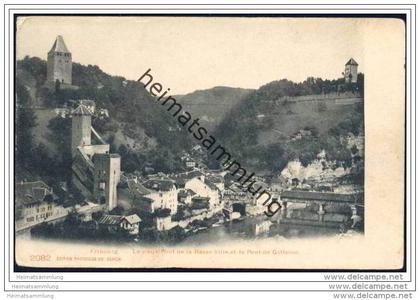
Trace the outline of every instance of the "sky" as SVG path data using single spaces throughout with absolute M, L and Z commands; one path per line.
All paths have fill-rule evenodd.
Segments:
M 363 72 L 365 31 L 375 19 L 325 18 L 213 17 L 100 17 L 34 16 L 32 17 L 20 17 L 17 22 L 16 56 L 20 59 L 27 55 L 45 59 L 57 35 L 62 35 L 68 48 L 72 53 L 73 61 L 86 65 L 97 65 L 108 74 L 123 76 L 131 80 L 137 80 L 150 67 L 155 82 L 160 82 L 165 89 L 170 88 L 173 94 L 183 94 L 216 86 L 226 86 L 248 88 L 257 88 L 272 81 L 285 78 L 299 83 L 310 76 L 331 79 L 341 77 L 344 70 L 344 65 L 352 56 L 359 64 L 359 71 Z

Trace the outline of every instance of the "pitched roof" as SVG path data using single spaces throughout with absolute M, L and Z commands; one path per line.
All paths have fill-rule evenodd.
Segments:
M 216 184 L 206 178 L 204 182 L 206 185 L 210 187 L 210 189 L 214 190 L 218 190 L 218 187 L 215 185 Z
M 71 113 L 74 115 L 92 115 L 91 110 L 86 106 L 82 104 L 81 104 Z
M 207 178 L 205 178 L 214 183 L 222 183 L 224 182 L 224 178 L 222 176 L 218 175 L 209 175 L 211 176 L 207 176 Z
M 121 219 L 122 217 L 118 215 L 103 215 L 98 221 L 99 224 L 110 225 L 118 225 L 121 221 Z
M 286 198 L 300 200 L 313 201 L 317 201 L 340 202 L 345 202 L 356 203 L 360 195 L 356 194 L 342 194 L 332 193 L 316 192 L 296 190 L 289 190 L 281 192 L 281 199 Z
M 125 216 L 121 219 L 123 219 L 127 220 L 128 223 L 133 224 L 139 223 L 141 220 L 141 218 L 136 214 L 132 214 L 134 215 Z
M 32 189 L 32 194 L 33 198 L 38 199 L 44 199 L 47 194 L 49 194 L 49 190 L 45 188 L 41 187 L 42 188 L 35 187 L 33 188 Z
M 86 106 L 96 106 L 95 101 L 96 100 L 86 99 L 81 99 L 80 102 L 80 104 L 82 104 Z
M 232 185 L 230 186 L 229 186 L 227 190 L 229 191 L 229 190 L 235 193 L 240 193 L 244 192 L 243 189 L 240 189 L 242 188 L 236 185 Z
M 110 225 L 116 225 L 120 224 L 123 220 L 126 220 L 131 224 L 139 223 L 141 221 L 140 217 L 136 214 L 133 214 L 128 216 L 112 215 L 103 215 L 98 221 L 99 224 Z
M 55 52 L 70 53 L 65 44 L 63 37 L 60 35 L 58 35 L 50 51 L 48 52 Z
M 134 196 L 141 197 L 148 194 L 152 193 L 152 191 L 148 189 L 140 183 L 134 182 L 136 181 L 132 179 L 128 179 L 127 182 L 128 187 L 131 193 L 133 193 Z
M 181 189 L 178 193 L 179 196 L 182 197 L 187 197 L 188 195 L 192 195 L 190 196 L 197 194 L 190 189 Z
M 348 65 L 353 65 L 358 66 L 358 63 L 352 58 L 345 64 Z
M 143 183 L 146 188 L 151 189 L 158 191 L 169 191 L 174 188 L 174 183 L 171 181 L 167 180 L 163 180 L 151 179 L 153 180 L 149 180 Z
M 210 201 L 210 197 L 198 196 L 196 196 L 192 198 L 192 201 L 195 202 Z
M 189 180 L 194 178 L 203 176 L 204 175 L 201 171 L 197 170 L 194 170 L 192 171 L 176 174 L 169 177 L 177 182 L 175 183 L 181 184 L 185 184 L 185 182 Z
M 34 203 L 38 203 L 43 201 L 46 195 L 52 194 L 48 185 L 41 181 L 37 181 L 35 182 L 27 182 L 17 183 L 15 187 L 15 201 L 17 206 L 22 205 L 26 205 Z

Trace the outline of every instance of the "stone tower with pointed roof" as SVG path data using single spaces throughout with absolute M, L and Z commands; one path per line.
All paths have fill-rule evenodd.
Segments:
M 80 100 L 80 104 L 72 113 L 72 128 L 71 139 L 72 165 L 72 183 L 86 198 L 94 201 L 99 204 L 104 206 L 107 210 L 111 210 L 116 207 L 118 203 L 117 186 L 120 179 L 121 159 L 119 155 L 110 153 L 110 145 L 104 141 L 92 126 L 91 122 L 92 116 L 92 110 L 87 106 L 82 103 L 88 103 L 88 100 Z
M 346 63 L 345 68 L 344 74 L 345 82 L 348 83 L 357 83 L 357 74 L 358 63 L 352 58 Z
M 58 80 L 62 84 L 72 85 L 72 55 L 67 48 L 63 38 L 60 34 L 56 39 L 51 49 L 48 53 L 47 66 L 47 83 L 54 83 Z

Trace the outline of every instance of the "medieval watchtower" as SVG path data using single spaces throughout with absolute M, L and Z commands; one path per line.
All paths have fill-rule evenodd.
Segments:
M 91 145 L 91 112 L 85 105 L 80 105 L 73 111 L 72 118 L 72 132 L 71 145 L 72 157 L 76 154 L 78 147 Z
M 60 34 L 56 39 L 51 49 L 48 53 L 47 66 L 47 83 L 54 83 L 58 80 L 61 84 L 65 84 L 72 85 L 72 56 L 65 44 L 63 38 Z
M 352 58 L 346 63 L 345 68 L 344 74 L 345 82 L 348 83 L 357 83 L 357 74 L 358 63 Z
M 120 167 L 121 159 L 118 154 L 96 154 L 93 156 L 94 170 L 94 190 L 93 192 L 94 196 L 100 204 L 105 204 L 108 210 L 111 210 L 117 206 L 118 197 L 117 196 L 117 186 L 120 179 Z
M 72 181 L 75 187 L 88 199 L 90 199 L 104 206 L 107 210 L 111 210 L 116 207 L 118 203 L 117 188 L 120 178 L 121 157 L 117 154 L 110 154 L 110 145 L 105 142 L 91 125 L 92 113 L 92 109 L 83 104 L 81 104 L 72 112 L 72 135 L 71 148 L 73 161 L 72 166 L 72 173 L 73 171 Z M 90 103 L 93 101 L 81 100 L 80 103 Z

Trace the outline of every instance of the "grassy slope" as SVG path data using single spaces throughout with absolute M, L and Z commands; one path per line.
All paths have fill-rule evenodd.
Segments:
M 247 89 L 224 87 L 214 87 L 214 88 L 203 90 L 199 90 L 182 96 L 178 96 L 177 99 L 183 106 L 183 107 L 195 117 L 199 117 L 201 121 L 200 124 L 203 125 L 210 130 L 218 125 L 224 117 L 248 95 L 252 90 Z
M 308 126 L 317 128 L 320 133 L 325 133 L 330 129 L 349 117 L 353 112 L 357 104 L 349 105 L 342 105 L 328 106 L 326 110 L 324 111 L 318 109 L 317 105 L 305 103 L 301 103 L 293 106 L 292 111 L 294 113 L 288 113 L 290 110 L 280 107 L 270 112 L 265 114 L 264 122 L 272 122 L 273 126 L 271 129 L 263 130 L 259 131 L 258 144 L 265 145 L 274 143 L 283 136 L 289 136 Z
M 37 125 L 34 129 L 33 133 L 35 142 L 44 144 L 51 153 L 56 154 L 56 147 L 50 137 L 51 133 L 50 129 L 47 127 L 50 120 L 56 117 L 56 114 L 53 109 L 35 109 L 35 113 L 37 118 Z

